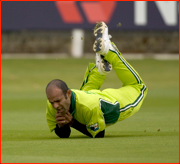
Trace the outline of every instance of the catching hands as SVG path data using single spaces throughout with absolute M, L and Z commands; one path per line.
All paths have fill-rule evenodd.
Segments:
M 72 126 L 73 122 L 73 116 L 69 113 L 71 112 L 69 112 L 64 115 L 63 115 L 59 112 L 57 111 L 55 118 L 57 123 L 59 127 L 62 127 L 67 124 L 70 126 Z

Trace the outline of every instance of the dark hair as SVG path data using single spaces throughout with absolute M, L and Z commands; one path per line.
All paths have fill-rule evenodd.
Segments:
M 69 89 L 66 83 L 63 81 L 59 79 L 55 79 L 51 81 L 47 84 L 46 88 L 46 92 L 47 90 L 50 86 L 54 86 L 62 90 L 64 95 L 65 95 L 66 98 L 66 94 Z

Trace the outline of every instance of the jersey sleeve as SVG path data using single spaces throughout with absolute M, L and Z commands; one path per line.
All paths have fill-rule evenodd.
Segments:
M 86 127 L 88 131 L 93 137 L 94 138 L 97 134 L 105 129 L 105 123 L 102 112 L 98 109 L 100 108 L 92 108 L 94 109 L 89 110 L 91 109 L 87 110 L 85 118 L 87 118 L 86 121 Z
M 51 132 L 56 128 L 56 122 L 55 118 L 56 110 L 52 108 L 52 107 L 48 100 L 47 101 L 46 116 L 47 121 L 49 128 Z

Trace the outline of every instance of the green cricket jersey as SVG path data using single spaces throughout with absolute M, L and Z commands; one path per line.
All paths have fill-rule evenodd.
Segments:
M 82 124 L 86 125 L 87 129 L 94 138 L 96 134 L 105 129 L 106 125 L 115 123 L 118 119 L 119 118 L 120 110 L 119 103 L 112 97 L 108 97 L 99 90 L 84 91 L 71 89 L 71 93 L 72 91 L 71 103 L 71 107 L 70 111 L 72 115 L 76 120 Z M 47 108 L 46 115 L 48 124 L 51 131 L 52 131 L 56 128 L 56 124 L 55 117 L 56 111 L 49 102 L 48 100 L 47 102 Z

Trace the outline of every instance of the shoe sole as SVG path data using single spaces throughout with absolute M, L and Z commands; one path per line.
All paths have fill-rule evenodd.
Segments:
M 106 73 L 108 73 L 112 70 L 112 66 L 108 63 L 110 62 L 107 62 L 105 59 L 103 62 L 103 68 Z
M 103 67 L 103 70 L 107 73 L 111 71 L 112 70 L 112 66 L 113 65 L 109 64 L 110 63 L 103 58 L 105 57 L 101 55 L 102 60 L 101 61 L 102 65 L 101 63 L 101 67 Z
M 98 23 L 97 23 L 94 29 L 94 34 L 96 38 L 93 46 L 93 50 L 98 53 L 99 52 L 102 50 L 104 43 L 103 39 L 102 39 L 104 31 L 107 26 L 104 24 L 106 23 L 100 22 Z

